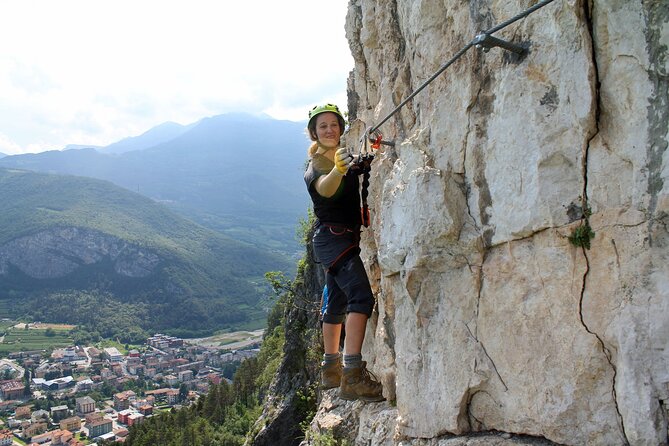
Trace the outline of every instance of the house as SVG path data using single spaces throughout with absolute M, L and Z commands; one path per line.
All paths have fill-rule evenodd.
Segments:
M 51 355 L 51 359 L 55 362 L 62 362 L 66 363 L 80 361 L 87 361 L 87 355 L 82 347 L 69 347 L 62 349 L 55 349 Z
M 150 355 L 146 354 L 148 355 L 145 355 L 145 359 L 147 367 L 154 367 L 158 366 L 159 362 L 159 361 L 158 357 Z
M 178 380 L 181 382 L 185 382 L 189 381 L 193 379 L 193 371 L 191 370 L 184 370 L 179 372 L 178 373 Z
M 31 438 L 31 444 L 35 444 L 40 445 L 48 443 L 52 442 L 51 441 L 53 436 L 53 432 L 46 432 L 41 434 L 35 435 Z
M 75 387 L 75 391 L 78 392 L 90 391 L 93 387 L 94 383 L 93 379 L 85 378 L 77 381 Z
M 126 367 L 128 368 L 128 372 L 132 375 L 140 375 L 144 374 L 145 367 L 141 364 L 130 364 Z
M 183 339 L 165 335 L 159 333 L 148 339 L 146 343 L 149 345 L 162 350 L 169 348 L 177 348 L 182 347 L 184 343 Z
M 49 416 L 49 412 L 45 410 L 39 409 L 41 410 L 36 410 L 32 412 L 31 416 L 31 420 L 34 422 L 38 422 L 43 420 L 48 422 L 50 417 Z
M 5 401 L 0 401 L 0 411 L 5 411 L 10 412 L 13 408 L 14 410 L 22 403 L 21 401 L 13 400 L 9 400 Z
M 0 431 L 0 446 L 12 446 L 13 442 L 13 436 L 14 438 L 12 431 L 8 429 L 3 429 L 1 430 Z
M 112 363 L 111 366 L 112 374 L 113 372 L 114 376 L 120 377 L 123 376 L 123 365 L 119 362 L 117 363 Z
M 22 423 L 26 421 L 25 420 L 21 421 L 16 419 L 9 418 L 8 420 L 7 418 L 6 424 L 7 428 L 12 429 L 17 429 L 22 427 Z
M 221 376 L 217 374 L 211 373 L 207 375 L 207 380 L 212 384 L 217 385 L 221 383 Z
M 11 380 L 0 383 L 0 395 L 4 400 L 8 400 L 19 399 L 24 396 L 25 390 L 25 386 L 21 380 Z
M 204 394 L 208 392 L 209 391 L 210 383 L 207 381 L 197 381 L 195 385 L 195 389 L 196 391 Z
M 173 375 L 169 374 L 171 375 L 167 375 L 164 377 L 164 381 L 170 386 L 173 386 L 177 384 L 179 381 L 177 376 Z
M 127 425 L 130 426 L 136 425 L 138 424 L 144 420 L 145 416 L 140 413 L 133 413 L 128 416 L 128 421 Z
M 87 424 L 100 420 L 104 417 L 104 413 L 99 411 L 97 411 L 85 415 L 85 421 Z
M 114 441 L 115 439 L 115 435 L 113 432 L 113 431 L 101 435 L 96 438 L 96 440 L 100 440 L 100 441 L 105 443 L 106 445 L 106 442 Z
M 81 419 L 77 415 L 72 417 L 66 418 L 60 421 L 59 425 L 61 430 L 65 430 L 73 432 L 80 430 L 81 426 Z
M 36 423 L 26 423 L 22 430 L 22 437 L 28 439 L 32 437 L 46 432 L 47 428 L 47 424 L 44 422 L 38 422 Z
M 171 367 L 177 370 L 184 370 L 191 367 L 190 366 L 191 364 L 189 360 L 185 358 L 175 358 L 169 361 L 170 367 Z
M 114 408 L 118 411 L 124 410 L 130 408 L 130 402 L 134 400 L 136 395 L 133 391 L 129 391 L 121 392 L 114 394 Z
M 128 429 L 123 428 L 119 428 L 114 430 L 114 433 L 116 437 L 116 441 L 121 443 L 125 442 L 125 440 L 129 433 Z
M 113 347 L 107 347 L 109 348 L 104 348 L 104 355 L 110 362 L 114 363 L 121 362 L 123 359 L 123 355 L 119 352 L 117 348 Z
M 31 444 L 46 444 L 48 443 L 52 446 L 69 446 L 71 441 L 74 437 L 73 433 L 66 430 L 56 429 L 58 430 L 46 432 L 40 435 L 36 435 L 30 439 Z
M 143 406 L 150 405 L 152 406 L 155 402 L 155 397 L 151 395 L 150 395 L 146 398 L 137 398 L 131 403 L 131 407 L 136 409 L 139 410 L 139 408 Z M 151 401 L 148 400 L 150 399 Z
M 101 357 L 102 353 L 101 351 L 94 347 L 89 347 L 88 350 L 88 354 L 92 360 L 98 359 Z
M 16 408 L 15 413 L 15 418 L 18 419 L 25 419 L 30 418 L 31 413 L 31 409 L 30 406 L 21 406 Z
M 119 411 L 117 415 L 117 422 L 128 425 L 128 418 L 134 411 L 130 409 L 124 409 L 126 410 Z
M 153 411 L 153 406 L 149 405 L 142 405 L 138 410 L 142 415 L 147 416 L 152 415 Z
M 51 446 L 69 446 L 71 441 L 74 437 L 73 433 L 67 430 L 54 430 L 52 434 Z
M 166 393 L 166 395 L 167 403 L 172 405 L 175 404 L 179 401 L 179 390 L 175 389 L 169 389 Z
M 112 431 L 113 421 L 110 419 L 102 417 L 101 419 L 93 421 L 90 423 L 86 422 L 86 426 L 88 429 L 88 437 L 93 438 L 99 437 Z
M 95 411 L 96 401 L 86 395 L 85 397 L 80 397 L 75 400 L 76 408 L 76 412 L 81 415 L 84 415 Z
M 59 406 L 55 406 L 50 408 L 50 415 L 54 422 L 57 422 L 64 418 L 66 418 L 69 414 L 69 410 L 67 405 L 61 405 Z

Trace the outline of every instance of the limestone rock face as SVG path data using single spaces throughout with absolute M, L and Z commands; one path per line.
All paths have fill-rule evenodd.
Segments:
M 521 58 L 495 47 L 487 53 L 472 48 L 380 128 L 385 138 L 395 140 L 395 147 L 385 147 L 373 163 L 370 190 L 372 224 L 363 235 L 363 255 L 378 298 L 377 312 L 370 321 L 364 352 L 373 372 L 381 378 L 393 409 L 359 412 L 357 444 L 440 444 L 445 435 L 492 431 L 526 435 L 565 445 L 658 445 L 667 443 L 666 402 L 669 398 L 669 130 L 669 9 L 663 1 L 620 0 L 557 0 L 494 35 L 530 48 Z M 366 128 L 373 127 L 478 33 L 506 20 L 538 2 L 519 0 L 426 1 L 400 0 L 388 2 L 350 0 L 346 31 L 356 65 L 349 80 L 351 129 L 347 141 L 357 141 Z M 322 407 L 313 427 L 318 431 L 348 416 Z M 577 229 L 584 235 L 586 222 L 596 235 L 577 247 L 568 240 Z M 365 426 L 377 426 L 374 435 L 364 435 Z
M 106 259 L 112 260 L 115 273 L 127 277 L 146 277 L 152 273 L 158 265 L 160 260 L 159 256 L 149 250 L 138 247 L 109 235 L 86 229 L 71 227 L 64 227 L 50 229 L 16 239 L 0 246 L 0 275 L 10 274 L 10 265 L 15 267 L 28 276 L 37 279 L 52 279 L 66 276 L 84 265 L 91 265 Z

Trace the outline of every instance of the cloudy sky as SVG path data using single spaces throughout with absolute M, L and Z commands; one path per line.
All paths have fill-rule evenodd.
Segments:
M 282 2 L 271 0 L 1 0 L 0 5 L 0 153 L 14 154 L 64 148 L 68 144 L 106 145 L 128 136 L 135 136 L 167 120 L 189 125 L 202 118 L 232 111 L 265 113 L 278 119 L 302 120 L 313 105 L 324 102 L 336 102 L 345 107 L 346 78 L 353 65 L 344 30 L 348 0 L 293 0 Z

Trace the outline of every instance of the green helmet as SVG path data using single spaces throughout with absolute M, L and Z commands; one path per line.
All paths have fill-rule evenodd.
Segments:
M 343 115 L 339 109 L 337 105 L 331 104 L 329 103 L 327 104 L 313 107 L 309 112 L 309 120 L 308 127 L 311 127 L 314 118 L 318 115 L 325 112 L 331 112 L 336 114 L 343 131 L 345 127 L 345 119 Z

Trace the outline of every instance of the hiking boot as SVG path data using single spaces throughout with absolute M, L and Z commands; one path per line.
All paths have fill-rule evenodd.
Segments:
M 378 380 L 371 372 L 367 370 L 365 360 L 360 367 L 344 369 L 341 382 L 340 397 L 346 400 L 360 400 L 370 402 L 384 401 L 385 399 L 382 394 L 382 385 Z
M 335 388 L 340 386 L 342 375 L 342 367 L 341 358 L 334 363 L 330 364 L 321 363 L 321 389 L 325 390 Z

